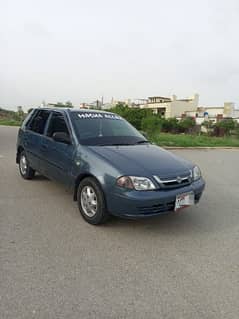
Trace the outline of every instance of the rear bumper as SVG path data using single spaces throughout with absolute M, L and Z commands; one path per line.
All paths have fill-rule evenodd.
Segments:
M 195 203 L 198 203 L 205 187 L 205 183 L 203 179 L 200 179 L 190 185 L 180 188 L 164 190 L 148 191 L 128 191 L 117 188 L 106 197 L 107 201 L 107 205 L 109 212 L 113 215 L 129 218 L 141 218 L 163 214 L 167 213 L 174 210 L 175 203 L 176 197 L 179 194 L 193 191 L 195 195 Z

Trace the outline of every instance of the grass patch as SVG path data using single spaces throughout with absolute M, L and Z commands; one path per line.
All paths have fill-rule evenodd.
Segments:
M 151 141 L 156 144 L 160 146 L 165 146 L 188 147 L 239 147 L 239 138 L 233 137 L 213 137 L 202 135 L 195 135 L 177 134 L 163 133 L 159 133 L 159 134 L 152 136 Z
M 12 119 L 0 119 L 0 125 L 13 126 L 19 126 L 21 125 L 21 121 L 19 121 Z

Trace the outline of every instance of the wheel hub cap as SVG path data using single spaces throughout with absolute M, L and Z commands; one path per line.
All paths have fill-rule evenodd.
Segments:
M 25 175 L 27 171 L 27 161 L 25 155 L 22 155 L 20 159 L 20 169 L 22 174 Z
M 92 217 L 97 213 L 97 209 L 98 205 L 97 202 L 97 198 L 96 194 L 94 190 L 91 186 L 84 186 L 81 192 L 81 205 L 84 212 L 88 217 Z

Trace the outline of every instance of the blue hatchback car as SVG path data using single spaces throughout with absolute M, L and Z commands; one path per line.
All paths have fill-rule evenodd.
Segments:
M 104 222 L 112 215 L 130 218 L 139 218 L 158 215 L 193 205 L 199 201 L 205 186 L 199 167 L 151 143 L 124 119 L 114 113 L 92 110 L 54 109 L 39 108 L 32 110 L 23 123 L 18 133 L 16 161 L 19 165 L 20 174 L 25 179 L 32 179 L 36 171 L 51 179 L 59 181 L 74 191 L 73 199 L 78 202 L 80 212 L 85 220 L 92 224 L 99 224 Z

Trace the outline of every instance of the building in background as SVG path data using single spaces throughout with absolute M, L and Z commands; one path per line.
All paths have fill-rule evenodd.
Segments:
M 199 96 L 198 94 L 194 94 L 194 96 L 190 98 L 178 99 L 176 95 L 174 95 L 170 98 L 168 97 L 157 96 L 149 97 L 146 103 L 139 105 L 140 108 L 145 108 L 153 110 L 154 114 L 159 114 L 164 117 L 167 118 L 171 118 L 173 117 L 180 118 L 188 111 L 196 111 L 198 107 L 199 100 Z
M 99 100 L 94 101 L 89 103 L 81 103 L 80 106 L 81 109 L 96 109 L 100 110 L 103 109 L 103 102 Z
M 179 119 L 186 117 L 190 117 L 195 118 L 197 124 L 202 124 L 206 120 L 214 121 L 215 122 L 225 118 L 232 118 L 239 122 L 239 109 L 235 109 L 235 104 L 232 102 L 225 102 L 223 106 L 199 106 L 199 95 L 195 93 L 192 97 L 188 98 L 178 99 L 176 95 L 172 95 L 172 97 L 154 96 L 149 97 L 146 99 L 137 99 L 115 100 L 113 97 L 110 102 L 104 103 L 103 98 L 99 99 L 90 103 L 82 103 L 76 108 L 85 109 L 90 109 L 107 110 L 111 109 L 115 107 L 119 104 L 126 107 L 127 106 L 131 108 L 149 109 L 153 111 L 154 114 L 159 114 L 163 117 L 168 118 L 175 118 Z M 41 107 L 46 106 L 51 108 L 60 107 L 73 107 L 71 102 L 61 103 L 62 102 L 54 103 L 50 103 L 46 104 L 43 100 Z
M 197 124 L 202 124 L 205 120 L 209 120 L 215 122 L 219 120 L 227 118 L 231 118 L 235 119 L 239 122 L 239 110 L 235 108 L 235 104 L 232 102 L 226 102 L 225 101 L 224 106 L 208 106 L 198 107 L 196 111 L 194 110 L 187 111 L 185 112 L 185 116 L 197 118 L 196 119 Z

